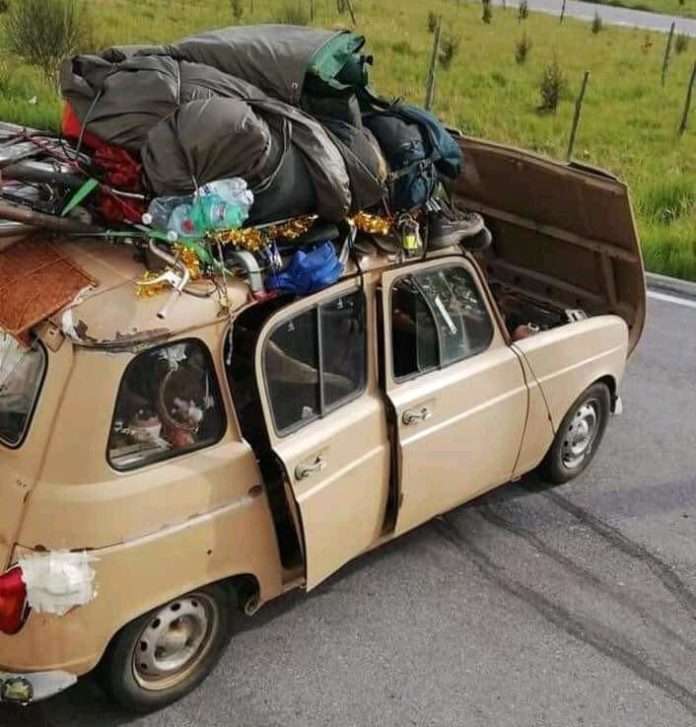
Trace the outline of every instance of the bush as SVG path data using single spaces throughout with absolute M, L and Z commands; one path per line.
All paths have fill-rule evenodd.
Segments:
M 492 22 L 492 9 L 491 0 L 482 0 L 482 4 L 483 8 L 482 13 L 482 20 L 484 23 L 489 24 Z
M 12 3 L 4 23 L 4 28 L 7 42 L 11 50 L 31 64 L 37 66 L 48 80 L 55 84 L 57 80 L 56 74 L 61 61 L 76 52 L 93 36 L 91 19 L 80 0 L 24 0 Z
M 430 34 L 434 33 L 437 27 L 438 23 L 438 17 L 434 12 L 430 11 L 428 14 L 427 25 L 427 29 Z
M 597 12 L 596 12 L 591 26 L 591 30 L 593 34 L 597 34 L 601 31 L 603 27 L 603 23 L 601 18 Z
M 282 9 L 278 18 L 278 22 L 282 24 L 304 26 L 310 23 L 309 11 L 305 3 L 300 0 L 288 0 Z
M 243 16 L 244 11 L 243 0 L 230 0 L 230 4 L 233 17 L 238 24 Z
M 555 112 L 561 97 L 567 86 L 567 81 L 564 74 L 558 63 L 557 58 L 554 58 L 553 62 L 545 67 L 542 77 L 539 84 L 539 89 L 541 97 L 541 102 L 539 107 L 539 111 L 544 112 Z
M 528 0 L 520 0 L 518 7 L 518 22 L 522 22 L 528 18 L 529 12 Z
M 641 52 L 645 55 L 647 55 L 653 45 L 653 41 L 649 33 L 646 33 L 644 37 L 643 42 L 641 45 Z
M 689 41 L 689 36 L 685 34 L 677 33 L 675 41 L 675 51 L 678 55 L 684 52 L 688 49 Z
M 3 14 L 8 12 L 10 8 L 10 4 L 9 0 L 0 0 L 0 14 Z
M 520 40 L 516 41 L 515 59 L 518 64 L 524 64 L 531 50 L 532 46 L 531 41 L 527 37 L 525 32 Z
M 439 61 L 443 68 L 448 69 L 453 59 L 456 55 L 459 49 L 460 44 L 460 40 L 459 36 L 455 36 L 451 37 L 447 36 L 442 40 L 440 48 Z

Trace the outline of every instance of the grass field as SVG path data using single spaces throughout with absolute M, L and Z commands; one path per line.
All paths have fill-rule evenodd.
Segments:
M 681 137 L 676 136 L 696 43 L 673 58 L 664 88 L 659 81 L 665 38 L 661 34 L 607 27 L 598 34 L 591 33 L 589 24 L 568 20 L 561 26 L 556 18 L 534 13 L 520 25 L 513 9 L 494 8 L 492 24 L 482 24 L 480 6 L 437 0 L 424 4 L 402 0 L 357 0 L 358 30 L 368 37 L 368 48 L 376 56 L 372 83 L 382 94 L 404 96 L 415 103 L 422 103 L 433 36 L 427 32 L 428 11 L 443 15 L 443 37 L 460 39 L 459 49 L 448 69 L 438 69 L 435 109 L 445 120 L 468 133 L 498 141 L 512 143 L 554 157 L 564 157 L 575 96 L 586 68 L 591 74 L 574 155 L 578 160 L 604 167 L 627 181 L 632 187 L 647 268 L 696 280 L 696 107 L 689 130 Z M 229 0 L 91 0 L 90 8 L 96 22 L 97 46 L 119 43 L 158 43 L 208 28 L 220 27 L 233 23 Z M 35 71 L 6 56 L 0 69 L 0 118 L 41 126 L 57 126 L 61 102 Z M 556 57 L 568 81 L 557 114 L 540 113 L 538 84 L 544 68 Z M 286 7 L 284 0 L 255 0 L 255 11 L 251 13 L 251 0 L 244 0 L 243 22 L 276 21 Z M 348 16 L 337 16 L 335 0 L 316 0 L 316 25 L 340 27 L 349 22 Z M 524 64 L 515 63 L 515 44 L 525 33 L 533 48 Z

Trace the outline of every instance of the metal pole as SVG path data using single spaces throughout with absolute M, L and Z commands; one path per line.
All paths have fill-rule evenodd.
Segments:
M 681 135 L 686 131 L 691 102 L 693 86 L 696 80 L 696 62 L 695 60 L 692 70 L 689 83 L 687 90 L 683 114 L 678 131 L 679 135 Z
M 566 7 L 566 0 L 563 0 L 561 10 L 560 19 L 560 23 L 563 23 Z
M 670 57 L 671 49 L 673 38 L 676 23 L 674 21 L 671 25 L 667 41 L 665 48 L 665 52 L 663 60 L 662 70 L 661 75 L 661 83 L 664 87 L 668 66 L 670 61 Z
M 425 102 L 424 105 L 426 110 L 430 110 L 433 101 L 437 63 L 439 52 L 441 30 L 442 16 L 439 16 L 434 38 L 433 49 L 427 81 Z
M 580 92 L 576 100 L 575 108 L 569 142 L 566 156 L 567 161 L 571 161 L 573 151 L 575 142 L 577 129 L 579 124 L 581 110 L 589 77 L 589 71 L 585 71 Z

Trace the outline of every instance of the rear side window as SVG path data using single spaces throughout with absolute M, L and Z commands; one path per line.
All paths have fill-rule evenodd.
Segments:
M 392 286 L 391 301 L 393 369 L 395 379 L 404 379 L 461 361 L 487 349 L 493 337 L 493 325 L 473 278 L 459 265 L 428 270 L 401 278 Z
M 108 444 L 108 458 L 111 465 L 118 470 L 127 470 L 214 444 L 223 436 L 226 424 L 217 380 L 208 350 L 200 341 L 189 340 L 154 348 L 138 355 L 127 367 L 120 386 Z
M 366 384 L 366 345 L 365 300 L 362 292 L 355 292 L 334 299 L 327 303 L 304 312 L 280 324 L 273 332 L 265 344 L 263 355 L 264 376 L 276 431 L 280 434 L 288 433 L 359 396 Z
M 31 347 L 25 347 L 7 333 L 0 331 L 0 442 L 11 447 L 19 446 L 26 435 L 42 384 L 46 367 L 46 354 L 41 342 L 35 341 Z

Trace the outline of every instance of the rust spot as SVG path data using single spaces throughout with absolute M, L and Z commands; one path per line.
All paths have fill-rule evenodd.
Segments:
M 262 485 L 254 485 L 248 492 L 248 496 L 252 497 L 253 498 L 257 497 L 261 495 L 263 491 L 263 489 Z
M 41 544 L 38 544 L 34 546 L 33 550 L 36 552 L 48 552 L 47 548 Z
M 170 338 L 172 334 L 171 330 L 167 328 L 157 328 L 140 331 L 121 332 L 117 331 L 112 339 L 97 339 L 87 333 L 88 327 L 84 320 L 79 320 L 74 327 L 79 339 L 74 342 L 81 346 L 114 352 L 136 352 L 153 344 Z

